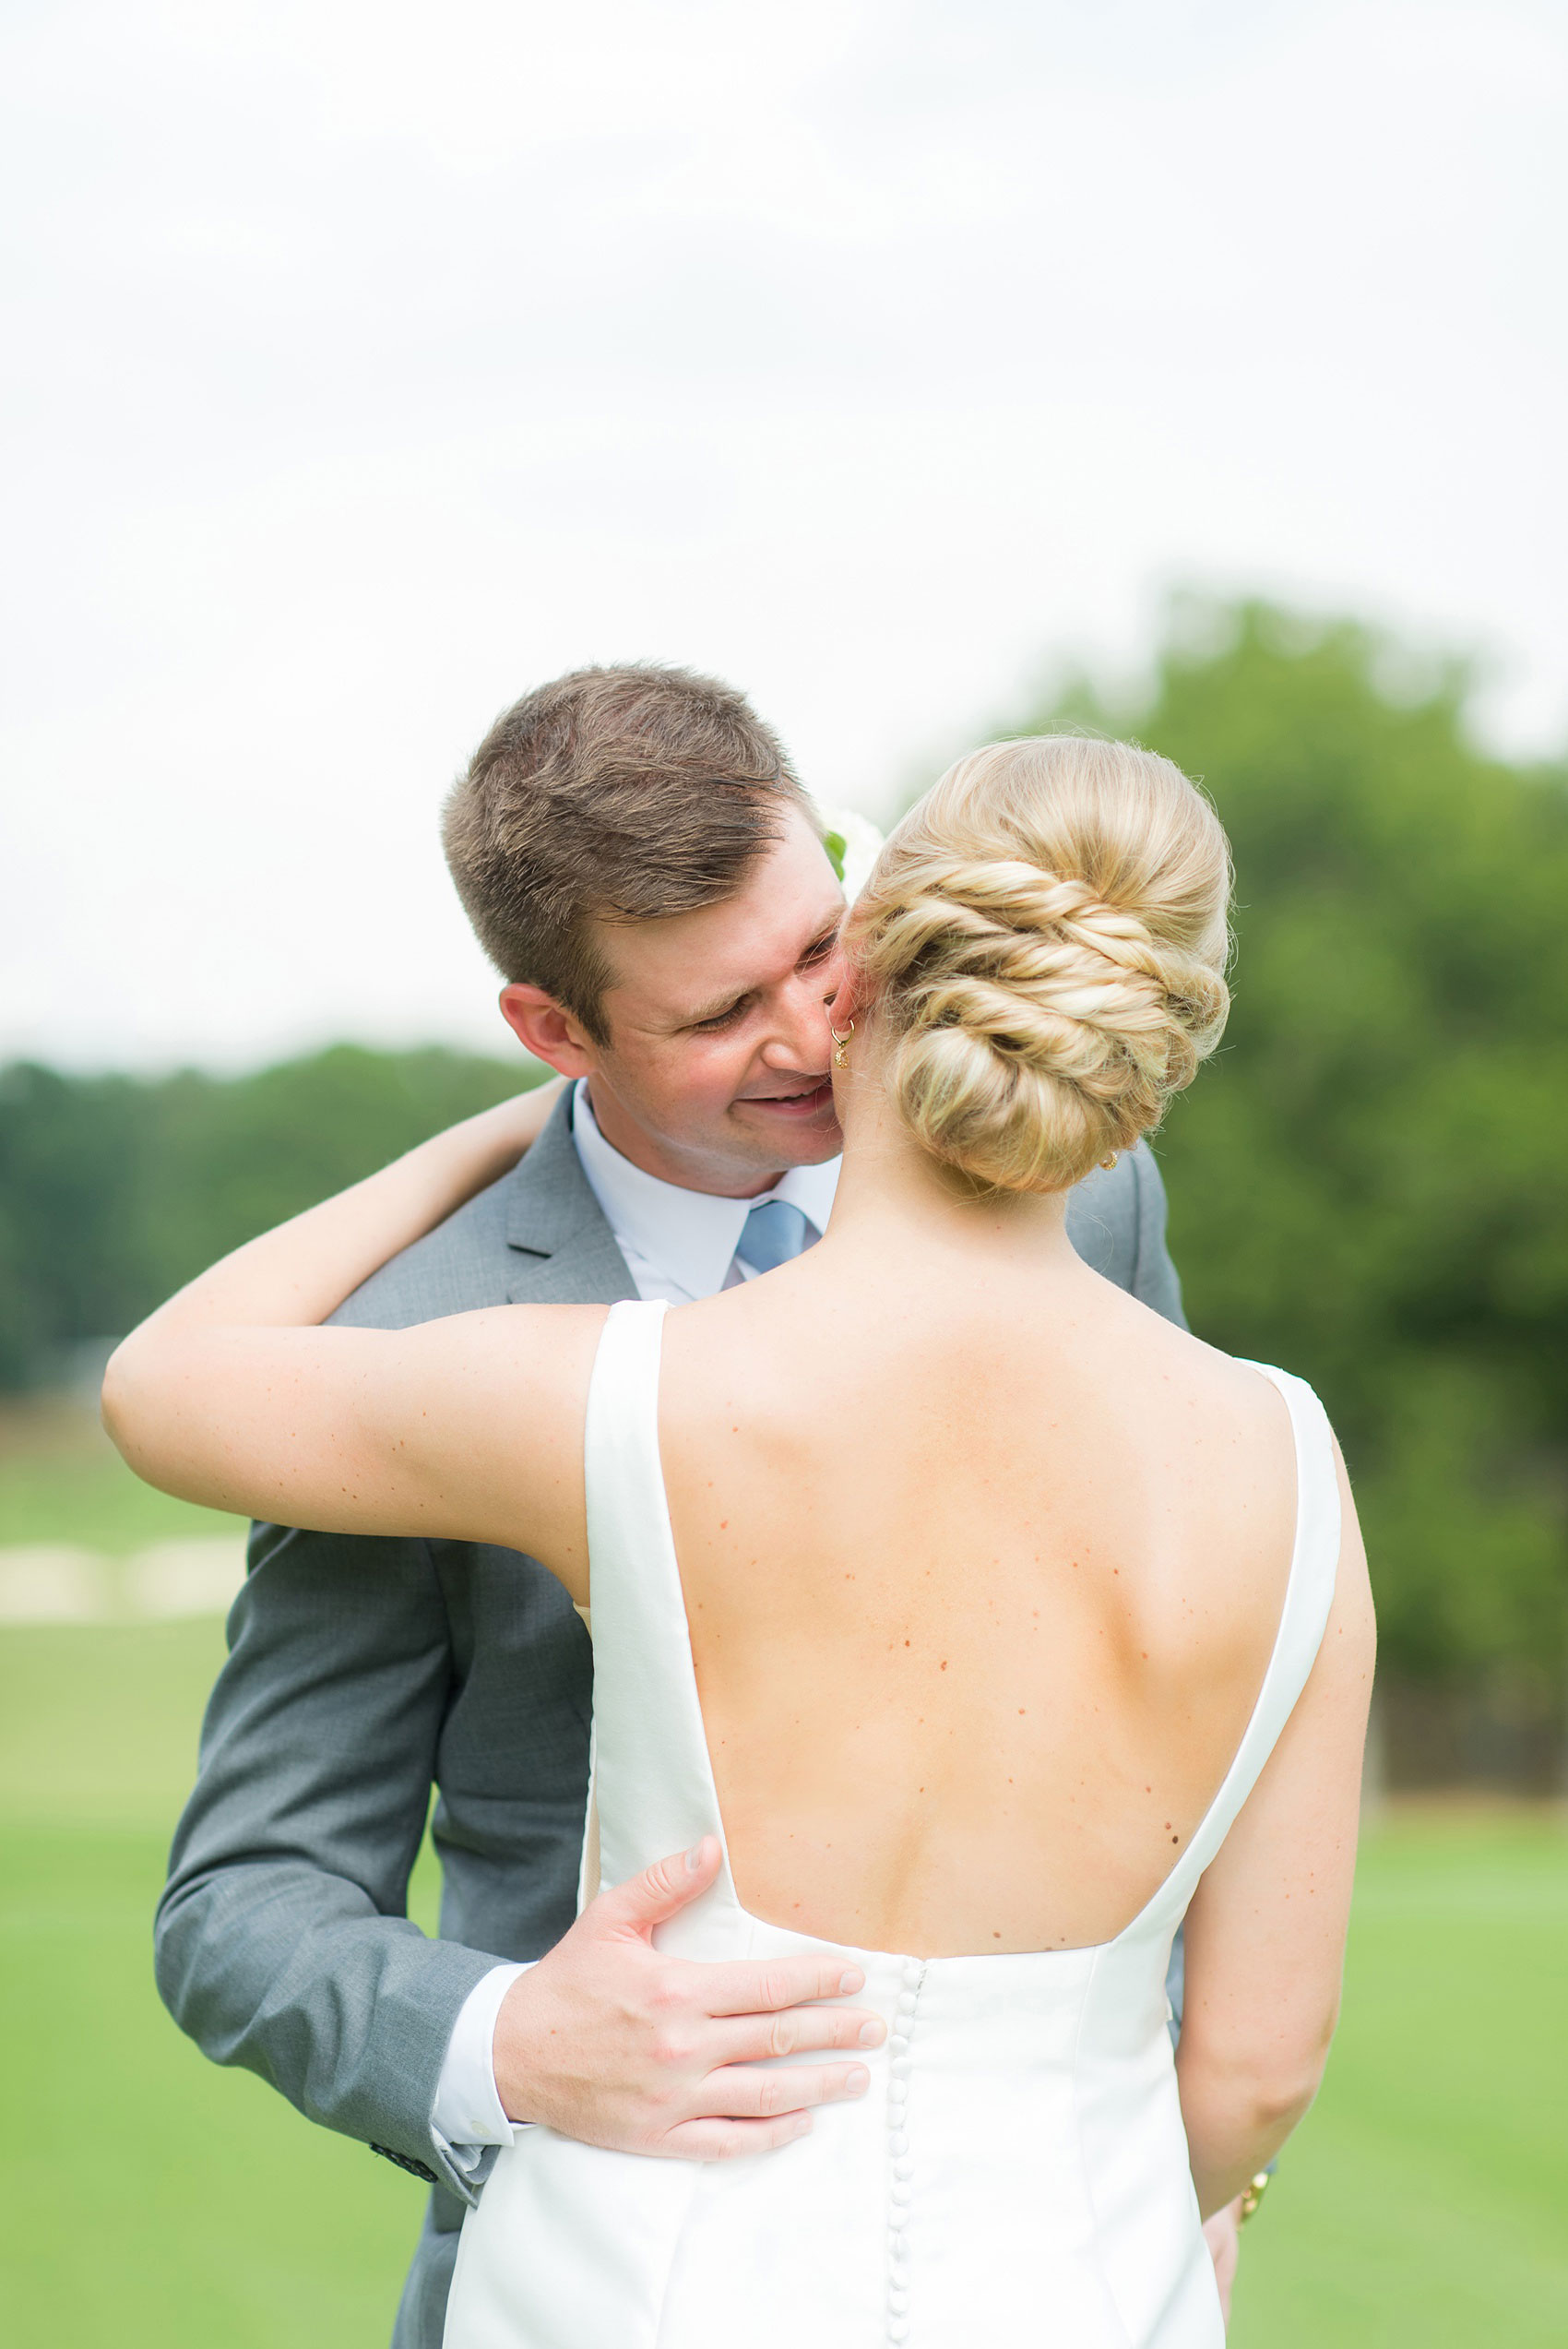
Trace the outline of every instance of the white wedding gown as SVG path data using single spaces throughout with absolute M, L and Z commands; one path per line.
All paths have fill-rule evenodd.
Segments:
M 1140 1914 L 1110 1942 L 1064 1951 L 925 1958 L 843 1948 L 867 1979 L 854 2004 L 876 2008 L 890 2026 L 864 2099 L 819 2110 L 811 2133 L 778 2152 L 703 2164 L 611 2152 L 533 2128 L 503 2152 L 461 2234 L 444 2349 L 1223 2349 L 1223 2324 L 1194 2198 L 1175 2083 L 1165 1983 L 1171 1941 L 1194 1888 L 1255 1782 L 1309 1675 L 1331 1606 L 1339 1544 L 1338 1494 L 1328 1425 L 1312 1390 L 1284 1372 L 1265 1371 L 1288 1402 L 1297 1440 L 1298 1507 L 1294 1556 L 1275 1648 L 1253 1716 L 1226 1780 L 1186 1852 Z M 659 1451 L 657 1409 L 663 1305 L 627 1303 L 612 1309 L 594 1369 L 585 1440 L 595 1663 L 594 1762 L 585 1889 L 592 1889 L 594 1813 L 605 1883 L 723 1830 L 701 1717 Z M 659 1946 L 694 1960 L 763 1959 L 839 1948 L 756 1919 L 740 1906 L 727 1860 L 712 1890 L 658 1931 Z

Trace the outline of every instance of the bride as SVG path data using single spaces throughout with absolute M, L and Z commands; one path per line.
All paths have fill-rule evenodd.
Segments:
M 104 1389 L 107 1425 L 140 1474 L 191 1499 L 289 1524 L 493 1543 L 545 1560 L 592 1622 L 596 1706 L 584 1897 L 681 1847 L 717 1880 L 659 1933 L 662 1947 L 713 1960 L 826 1951 L 887 2026 L 846 2101 L 790 2121 L 783 2149 L 725 2162 L 651 2159 L 522 2129 L 465 2224 L 446 2324 L 447 2349 L 955 2349 L 1039 2340 L 1069 2349 L 1197 2349 L 1223 2339 L 1215 2277 L 1199 2225 L 1271 2159 L 1315 2093 L 1336 2013 L 1374 1637 L 1364 1561 L 1341 1463 L 1319 1403 L 1295 1377 L 1215 1353 L 1086 1269 L 1063 1231 L 1068 1187 L 1150 1129 L 1222 1031 L 1229 857 L 1214 811 L 1170 763 L 1132 746 L 1050 737 L 988 747 L 959 762 L 894 833 L 848 921 L 828 1004 L 845 1163 L 826 1239 L 778 1271 L 693 1306 L 505 1306 L 393 1333 L 317 1327 L 372 1270 L 498 1176 L 531 1138 L 538 1107 L 516 1103 L 471 1120 L 223 1261 L 157 1312 L 114 1355 Z M 1173 2058 L 1164 1984 L 1172 1936 L 1185 1921 L 1186 2013 Z

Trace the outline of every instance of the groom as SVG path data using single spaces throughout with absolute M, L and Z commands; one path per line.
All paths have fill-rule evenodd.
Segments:
M 312 2118 L 360 2139 L 434 2188 L 398 2317 L 394 2349 L 438 2349 L 460 2222 L 502 2144 L 532 2121 L 605 2146 L 655 2152 L 671 2125 L 699 2114 L 751 2123 L 776 2111 L 781 2084 L 796 2107 L 839 2095 L 862 2021 L 813 1963 L 717 1969 L 663 1960 L 651 1929 L 712 1880 L 676 1858 L 596 1899 L 574 1925 L 587 1784 L 592 1656 L 586 1632 L 554 1577 L 519 1555 L 455 1543 L 347 1537 L 259 1524 L 157 1921 L 158 1981 L 173 2016 L 214 2060 L 255 2069 Z M 455 883 L 482 944 L 504 975 L 503 1014 L 526 1048 L 572 1080 L 538 1144 L 513 1173 L 374 1276 L 335 1318 L 386 1329 L 505 1301 L 693 1300 L 757 1275 L 815 1242 L 831 1209 L 839 1141 L 824 1058 L 824 1001 L 843 900 L 804 793 L 778 739 L 731 688 L 683 671 L 635 667 L 583 671 L 532 692 L 497 721 L 450 798 L 445 840 Z M 1164 1315 L 1182 1319 L 1157 1168 L 1142 1146 L 1072 1194 L 1067 1227 L 1081 1256 Z M 433 1794 L 443 1883 L 440 1938 L 425 1939 L 403 1911 Z M 780 2072 L 737 2057 L 802 2050 L 823 2059 Z

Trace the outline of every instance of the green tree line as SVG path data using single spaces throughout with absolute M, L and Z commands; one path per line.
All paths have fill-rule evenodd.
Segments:
M 1010 732 L 1074 723 L 1134 736 L 1203 782 L 1229 831 L 1238 872 L 1233 1012 L 1221 1050 L 1171 1112 L 1158 1146 L 1170 1195 L 1171 1239 L 1194 1330 L 1229 1352 L 1292 1368 L 1316 1385 L 1341 1436 L 1369 1539 L 1385 1662 L 1428 1682 L 1501 1669 L 1516 1707 L 1539 1711 L 1561 1702 L 1568 1597 L 1568 771 L 1508 764 L 1479 750 L 1466 723 L 1469 677 L 1457 664 L 1435 671 L 1374 631 L 1252 604 L 1194 614 L 1172 633 L 1146 692 L 1120 700 L 1080 678 Z
M 518 1053 L 508 1061 L 435 1048 L 386 1053 L 342 1043 L 304 1058 L 229 1079 L 185 1069 L 163 1078 L 65 1074 L 28 1062 L 0 1069 L 0 1389 L 36 1384 L 74 1344 L 122 1333 L 197 1270 L 246 1238 L 356 1180 L 440 1128 L 523 1089 L 546 1072 Z
M 1144 694 L 1123 699 L 1080 678 L 1004 732 L 1089 724 L 1165 751 L 1206 786 L 1231 833 L 1239 878 L 1233 1018 L 1221 1051 L 1174 1110 L 1158 1144 L 1171 1201 L 1171 1236 L 1194 1329 L 1228 1350 L 1296 1369 L 1323 1393 L 1350 1461 L 1373 1556 L 1385 1660 L 1431 1685 L 1500 1672 L 1525 1707 L 1555 1708 L 1565 1679 L 1568 1576 L 1568 774 L 1488 757 L 1471 737 L 1464 672 L 1426 670 L 1377 633 L 1247 603 L 1174 629 Z M 19 1064 L 0 1074 L 0 1380 L 21 1386 L 64 1344 L 121 1330 L 212 1256 L 524 1081 L 525 1066 L 438 1050 L 395 1054 L 342 1046 L 250 1076 L 79 1077 Z

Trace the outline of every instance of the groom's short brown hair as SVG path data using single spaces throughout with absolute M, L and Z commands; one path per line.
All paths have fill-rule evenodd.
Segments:
M 778 738 L 735 688 L 673 666 L 633 665 L 582 669 L 535 689 L 497 719 L 445 802 L 443 836 L 449 870 L 480 942 L 504 977 L 544 988 L 603 1043 L 602 996 L 612 975 L 593 924 L 639 922 L 695 910 L 735 893 L 751 864 L 779 837 L 786 806 L 796 805 L 814 823 L 809 802 Z

